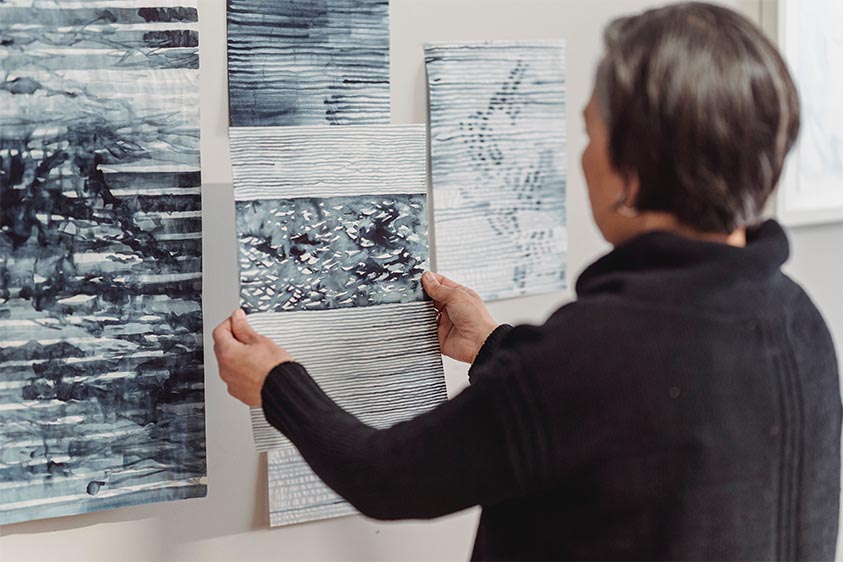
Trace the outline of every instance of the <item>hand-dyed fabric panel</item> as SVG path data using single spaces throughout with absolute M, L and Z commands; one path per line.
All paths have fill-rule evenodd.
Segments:
M 144 503 L 204 496 L 206 491 L 201 293 L 201 180 L 199 163 L 198 18 L 196 0 L 164 2 L 108 0 L 92 3 L 7 0 L 0 2 L 0 314 L 0 524 Z
M 336 309 L 422 300 L 421 278 L 427 263 L 427 239 L 426 196 L 419 194 L 278 200 L 237 202 L 237 218 L 240 241 L 241 296 L 245 312 Z
M 428 266 L 425 126 L 295 127 L 237 128 L 230 129 L 240 255 L 241 301 L 255 330 L 289 349 L 327 393 L 342 407 L 374 427 L 386 427 L 429 410 L 446 398 L 443 367 L 437 338 L 436 311 L 424 298 L 419 279 Z M 252 423 L 257 449 L 268 452 L 271 525 L 283 525 L 351 514 L 355 510 L 324 485 L 306 465 L 289 441 L 267 423 L 260 409 L 252 411 Z
M 567 251 L 566 204 L 566 90 L 563 42 L 495 42 L 428 45 L 426 51 L 430 106 L 432 164 L 437 267 L 441 273 L 475 289 L 487 300 L 559 290 L 565 287 Z
M 390 120 L 389 57 L 389 0 L 228 0 L 228 59 L 231 126 L 291 126 L 388 124 Z

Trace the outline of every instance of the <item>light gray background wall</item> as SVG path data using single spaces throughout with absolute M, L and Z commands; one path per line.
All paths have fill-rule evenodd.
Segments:
M 209 474 L 209 495 L 206 499 L 125 509 L 68 518 L 0 527 L 0 560 L 318 560 L 341 559 L 401 560 L 464 560 L 468 558 L 479 511 L 473 510 L 433 522 L 382 523 L 354 517 L 274 530 L 268 530 L 264 459 L 253 451 L 246 408 L 229 397 L 216 374 L 216 365 L 209 346 L 207 353 L 207 422 Z M 568 139 L 570 254 L 570 271 L 575 275 L 607 248 L 591 222 L 578 158 L 586 142 L 579 113 L 589 97 L 593 70 L 601 51 L 601 29 L 614 17 L 661 3 L 639 0 L 392 0 L 392 98 L 394 123 L 424 123 L 427 117 L 422 43 L 433 40 L 566 38 L 567 42 L 569 99 Z M 201 0 L 202 112 L 205 224 L 206 343 L 211 329 L 237 306 L 232 190 L 228 152 L 225 65 L 225 0 Z M 843 342 L 843 225 L 808 227 L 792 233 L 795 253 L 789 270 L 809 289 L 835 330 L 838 343 Z M 493 304 L 492 311 L 500 322 L 539 322 L 572 295 L 568 292 Z M 756 21 L 768 20 L 775 7 L 774 0 L 731 0 L 724 3 L 740 10 Z M 465 384 L 463 366 L 447 363 L 448 387 L 453 394 Z

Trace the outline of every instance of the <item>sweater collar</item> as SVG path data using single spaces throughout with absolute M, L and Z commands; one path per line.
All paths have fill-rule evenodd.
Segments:
M 777 274 L 789 256 L 789 242 L 783 229 L 776 221 L 770 220 L 755 228 L 747 230 L 747 247 L 741 248 L 719 243 L 691 239 L 663 231 L 648 232 L 623 243 L 587 268 L 577 282 L 576 289 L 579 296 L 605 292 L 617 292 L 637 283 L 650 285 L 656 280 L 651 275 L 656 274 L 659 281 L 679 276 L 690 283 L 711 287 L 711 283 L 750 281 L 760 281 Z

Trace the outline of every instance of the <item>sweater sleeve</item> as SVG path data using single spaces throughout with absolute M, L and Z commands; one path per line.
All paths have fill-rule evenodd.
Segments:
M 475 375 L 489 360 L 500 347 L 505 337 L 512 331 L 513 327 L 507 324 L 502 324 L 493 331 L 486 340 L 478 353 L 470 369 L 468 374 L 470 382 L 475 382 Z
M 339 407 L 321 390 L 301 364 L 287 363 L 277 366 L 268 377 L 262 391 L 263 407 L 267 420 L 290 439 L 319 477 L 363 514 L 378 519 L 434 518 L 476 505 L 488 505 L 525 494 L 541 484 L 534 459 L 542 458 L 542 422 L 531 410 L 531 390 L 521 375 L 522 365 L 515 354 L 496 356 L 495 368 L 452 400 L 419 417 L 382 430 L 367 426 Z

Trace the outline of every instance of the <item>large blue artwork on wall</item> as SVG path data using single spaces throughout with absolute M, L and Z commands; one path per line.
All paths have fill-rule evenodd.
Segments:
M 434 215 L 437 238 L 436 258 L 439 272 L 471 287 L 486 299 L 498 299 L 559 290 L 565 287 L 567 262 L 566 192 L 567 186 L 566 143 L 566 73 L 563 41 L 516 42 L 511 41 L 434 44 L 425 47 L 429 87 Z
M 231 126 L 294 126 L 388 124 L 390 119 L 389 56 L 389 0 L 228 0 L 228 66 Z
M 202 253 L 198 98 L 198 17 L 196 0 L 67 2 L 58 0 L 5 0 L 0 3 L 0 299 L 0 524 L 206 495 L 201 289 Z

